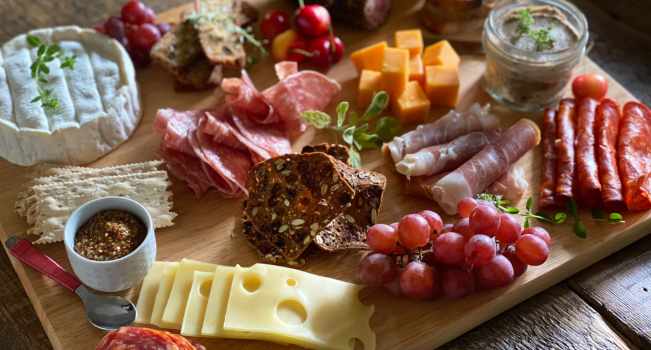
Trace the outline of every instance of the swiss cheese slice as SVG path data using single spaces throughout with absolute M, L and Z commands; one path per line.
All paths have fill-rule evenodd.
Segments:
M 188 297 L 191 289 L 195 271 L 214 272 L 218 265 L 200 262 L 188 259 L 183 259 L 180 263 L 163 314 L 161 320 L 160 326 L 173 329 L 180 329 L 182 324 Z
M 365 350 L 373 350 L 376 346 L 375 334 L 370 327 L 370 320 L 375 307 L 363 305 L 358 298 L 358 294 L 362 287 L 349 283 L 283 267 L 263 264 L 257 264 L 249 268 L 236 267 L 235 270 L 223 326 L 224 330 L 236 333 L 238 337 L 293 344 L 309 348 L 338 349 L 354 349 L 357 341 L 362 342 Z
M 218 266 L 214 274 L 213 280 L 207 304 L 201 332 L 201 336 L 214 337 L 229 337 L 229 333 L 224 331 L 223 326 L 229 296 L 235 268 L 227 266 Z
M 172 262 L 155 261 L 145 277 L 141 286 L 137 302 L 137 317 L 135 322 L 141 324 L 146 324 L 150 323 L 155 301 L 159 290 L 160 282 L 166 268 L 173 265 L 178 265 L 178 263 Z
M 212 286 L 215 273 L 211 272 L 195 271 L 193 275 L 193 280 L 192 285 L 186 305 L 181 328 L 180 333 L 185 336 L 199 336 L 202 328 L 206 307 Z
M 162 327 L 161 320 L 163 313 L 169 297 L 170 293 L 179 265 L 178 262 L 174 264 L 166 267 L 163 272 L 162 276 L 160 280 L 157 294 L 154 302 L 150 320 L 150 324 Z

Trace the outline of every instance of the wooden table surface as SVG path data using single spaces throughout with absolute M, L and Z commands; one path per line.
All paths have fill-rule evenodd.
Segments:
M 651 349 L 651 235 L 646 238 L 607 258 L 567 280 L 532 298 L 444 346 L 445 349 Z M 651 104 L 651 38 L 651 26 L 646 15 L 651 11 L 651 4 L 642 5 L 634 0 L 619 0 L 615 2 L 603 0 L 575 0 L 588 16 L 594 41 L 590 57 L 646 104 Z M 0 13 L 4 14 L 0 27 L 0 43 L 33 28 L 68 24 L 91 25 L 118 11 L 123 0 L 90 1 L 86 0 L 29 0 L 1 0 Z M 0 290 L 0 349 L 23 350 L 51 349 L 49 342 L 19 281 L 4 251 L 0 255 L 0 280 L 3 286 Z M 158 11 L 184 3 L 189 0 L 151 0 L 151 5 Z

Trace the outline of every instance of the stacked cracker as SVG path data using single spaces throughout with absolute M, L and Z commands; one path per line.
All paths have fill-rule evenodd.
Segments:
M 352 249 L 366 249 L 366 230 L 374 223 L 381 205 L 386 179 L 383 175 L 369 170 L 351 168 L 346 163 L 348 155 L 347 149 L 340 145 L 319 145 L 306 147 L 301 154 L 290 154 L 270 159 L 255 166 L 250 173 L 247 185 L 250 195 L 245 203 L 242 221 L 244 235 L 263 260 L 273 263 L 294 265 L 304 263 L 307 255 L 318 249 L 330 252 Z
M 172 210 L 171 192 L 167 190 L 170 184 L 166 171 L 159 170 L 162 161 L 150 161 L 141 163 L 130 164 L 104 168 L 66 167 L 46 170 L 45 176 L 34 179 L 25 191 L 19 194 L 15 207 L 17 213 L 25 218 L 30 227 L 27 233 L 41 236 L 35 243 L 49 243 L 62 241 L 65 223 L 72 212 L 86 202 L 106 196 L 123 196 L 137 201 L 148 210 L 156 228 L 171 226 L 176 215 Z

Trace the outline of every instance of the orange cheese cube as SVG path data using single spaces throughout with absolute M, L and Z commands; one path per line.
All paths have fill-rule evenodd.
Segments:
M 421 56 L 412 56 L 410 59 L 409 66 L 410 74 L 409 79 L 410 81 L 414 80 L 423 83 L 425 75 L 424 67 Z
M 410 53 L 411 57 L 417 56 L 421 56 L 424 47 L 422 35 L 421 31 L 418 28 L 413 30 L 406 30 L 396 31 L 394 35 L 396 48 L 408 49 Z
M 382 69 L 382 87 L 392 98 L 396 98 L 402 94 L 409 80 L 409 51 L 405 49 L 391 48 L 386 48 L 384 51 Z
M 458 67 L 460 62 L 460 58 L 456 52 L 447 40 L 443 40 L 436 43 L 427 47 L 424 52 L 423 57 L 423 63 L 425 66 L 434 65 L 441 65 Z
M 370 103 L 374 94 L 382 88 L 381 84 L 382 78 L 381 80 L 382 74 L 381 72 L 370 70 L 362 70 L 359 81 L 357 99 L 358 107 L 362 108 L 366 108 Z
M 436 66 L 425 66 L 425 91 L 432 105 L 450 107 L 455 107 L 458 101 L 459 89 L 459 76 L 457 67 L 443 66 L 438 65 Z
M 386 40 L 378 43 L 358 50 L 352 53 L 350 56 L 351 61 L 353 62 L 359 72 L 365 69 L 379 71 L 382 69 L 383 58 L 385 49 L 388 46 Z
M 431 103 L 421 86 L 417 81 L 409 81 L 404 91 L 392 104 L 393 113 L 404 123 L 422 123 L 426 118 L 429 112 Z

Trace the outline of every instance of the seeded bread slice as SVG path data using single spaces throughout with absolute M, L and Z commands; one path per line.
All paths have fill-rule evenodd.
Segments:
M 354 249 L 366 249 L 366 234 L 368 227 L 374 224 L 381 206 L 386 183 L 386 177 L 380 173 L 364 169 L 358 169 L 350 167 L 342 163 L 342 174 L 355 190 L 355 195 L 351 206 L 345 209 L 344 213 L 340 214 L 321 231 L 317 235 L 314 240 L 320 249 L 332 252 L 336 251 Z
M 349 158 L 348 153 L 348 147 L 344 145 L 340 144 L 333 144 L 323 143 L 321 144 L 304 146 L 301 153 L 307 153 L 320 152 L 325 153 L 329 155 L 342 162 L 347 163 Z
M 289 261 L 297 260 L 312 242 L 317 233 L 350 205 L 354 196 L 354 190 L 341 174 L 341 167 L 346 165 L 323 153 L 318 152 L 305 154 L 289 154 L 267 160 L 256 165 L 251 172 L 246 186 L 250 196 L 245 203 L 244 215 L 249 218 L 255 230 L 262 234 L 266 240 L 281 250 L 284 257 Z

